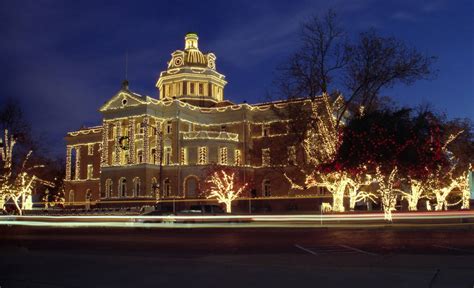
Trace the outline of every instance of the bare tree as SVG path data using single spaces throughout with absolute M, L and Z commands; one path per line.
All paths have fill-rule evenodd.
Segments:
M 288 63 L 281 68 L 282 75 L 281 88 L 281 92 L 287 96 L 294 97 L 309 97 L 313 99 L 321 93 L 328 92 L 330 84 L 333 82 L 336 72 L 345 66 L 348 59 L 347 57 L 345 41 L 345 33 L 340 25 L 336 14 L 333 10 L 329 10 L 323 17 L 314 17 L 302 25 L 301 34 L 302 47 L 290 58 Z
M 373 109 L 380 95 L 380 91 L 384 88 L 389 88 L 399 83 L 409 85 L 421 79 L 428 79 L 434 75 L 432 65 L 436 58 L 431 56 L 427 56 L 418 51 L 414 48 L 408 46 L 400 40 L 390 37 L 383 37 L 377 34 L 375 30 L 372 29 L 368 31 L 360 34 L 357 42 L 349 44 L 346 49 L 348 56 L 348 62 L 345 67 L 343 81 L 347 92 L 346 103 L 343 108 L 338 117 L 338 124 L 351 103 L 355 103 L 360 106 L 365 110 L 369 110 Z

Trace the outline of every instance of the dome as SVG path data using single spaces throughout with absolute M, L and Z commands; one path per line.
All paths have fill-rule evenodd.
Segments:
M 172 53 L 172 59 L 169 63 L 169 68 L 175 68 L 183 66 L 207 67 L 211 64 L 213 70 L 215 65 L 213 63 L 215 56 L 211 57 L 201 52 L 198 47 L 198 35 L 195 33 L 187 33 L 185 36 L 185 50 L 178 50 Z M 209 62 L 208 58 L 212 58 Z
M 202 65 L 206 66 L 207 64 L 206 58 L 203 53 L 199 50 L 198 46 L 198 42 L 199 38 L 197 34 L 192 32 L 190 32 L 185 35 L 185 64 L 191 64 L 191 65 L 195 64 Z

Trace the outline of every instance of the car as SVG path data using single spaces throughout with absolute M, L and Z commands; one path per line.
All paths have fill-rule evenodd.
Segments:
M 216 205 L 193 205 L 188 209 L 180 211 L 180 214 L 197 214 L 204 215 L 202 214 L 208 215 L 223 214 L 225 213 L 223 209 L 220 206 Z

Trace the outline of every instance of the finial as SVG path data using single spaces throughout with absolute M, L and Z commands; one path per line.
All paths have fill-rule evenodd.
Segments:
M 198 49 L 198 41 L 199 37 L 198 37 L 197 33 L 192 32 L 188 32 L 185 36 L 185 49 L 190 49 L 195 48 L 193 49 Z

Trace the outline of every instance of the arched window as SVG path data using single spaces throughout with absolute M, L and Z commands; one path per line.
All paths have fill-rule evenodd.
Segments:
M 171 195 L 171 184 L 169 179 L 168 178 L 164 180 L 163 191 L 163 193 L 165 197 L 170 197 Z
M 105 183 L 105 197 L 107 198 L 112 197 L 113 191 L 113 184 L 112 179 L 107 179 Z
M 119 197 L 125 197 L 127 193 L 127 186 L 126 179 L 127 178 L 123 177 L 121 178 L 120 179 L 118 185 Z
M 70 190 L 69 193 L 69 199 L 70 205 L 74 205 L 74 200 L 75 202 L 74 198 L 75 194 L 74 196 L 74 190 Z
M 141 192 L 141 181 L 139 177 L 135 177 L 133 180 L 134 193 L 133 193 L 136 197 L 140 196 Z
M 271 196 L 271 189 L 270 180 L 266 179 L 264 181 L 263 179 L 262 186 L 262 193 L 264 197 L 267 197 Z

